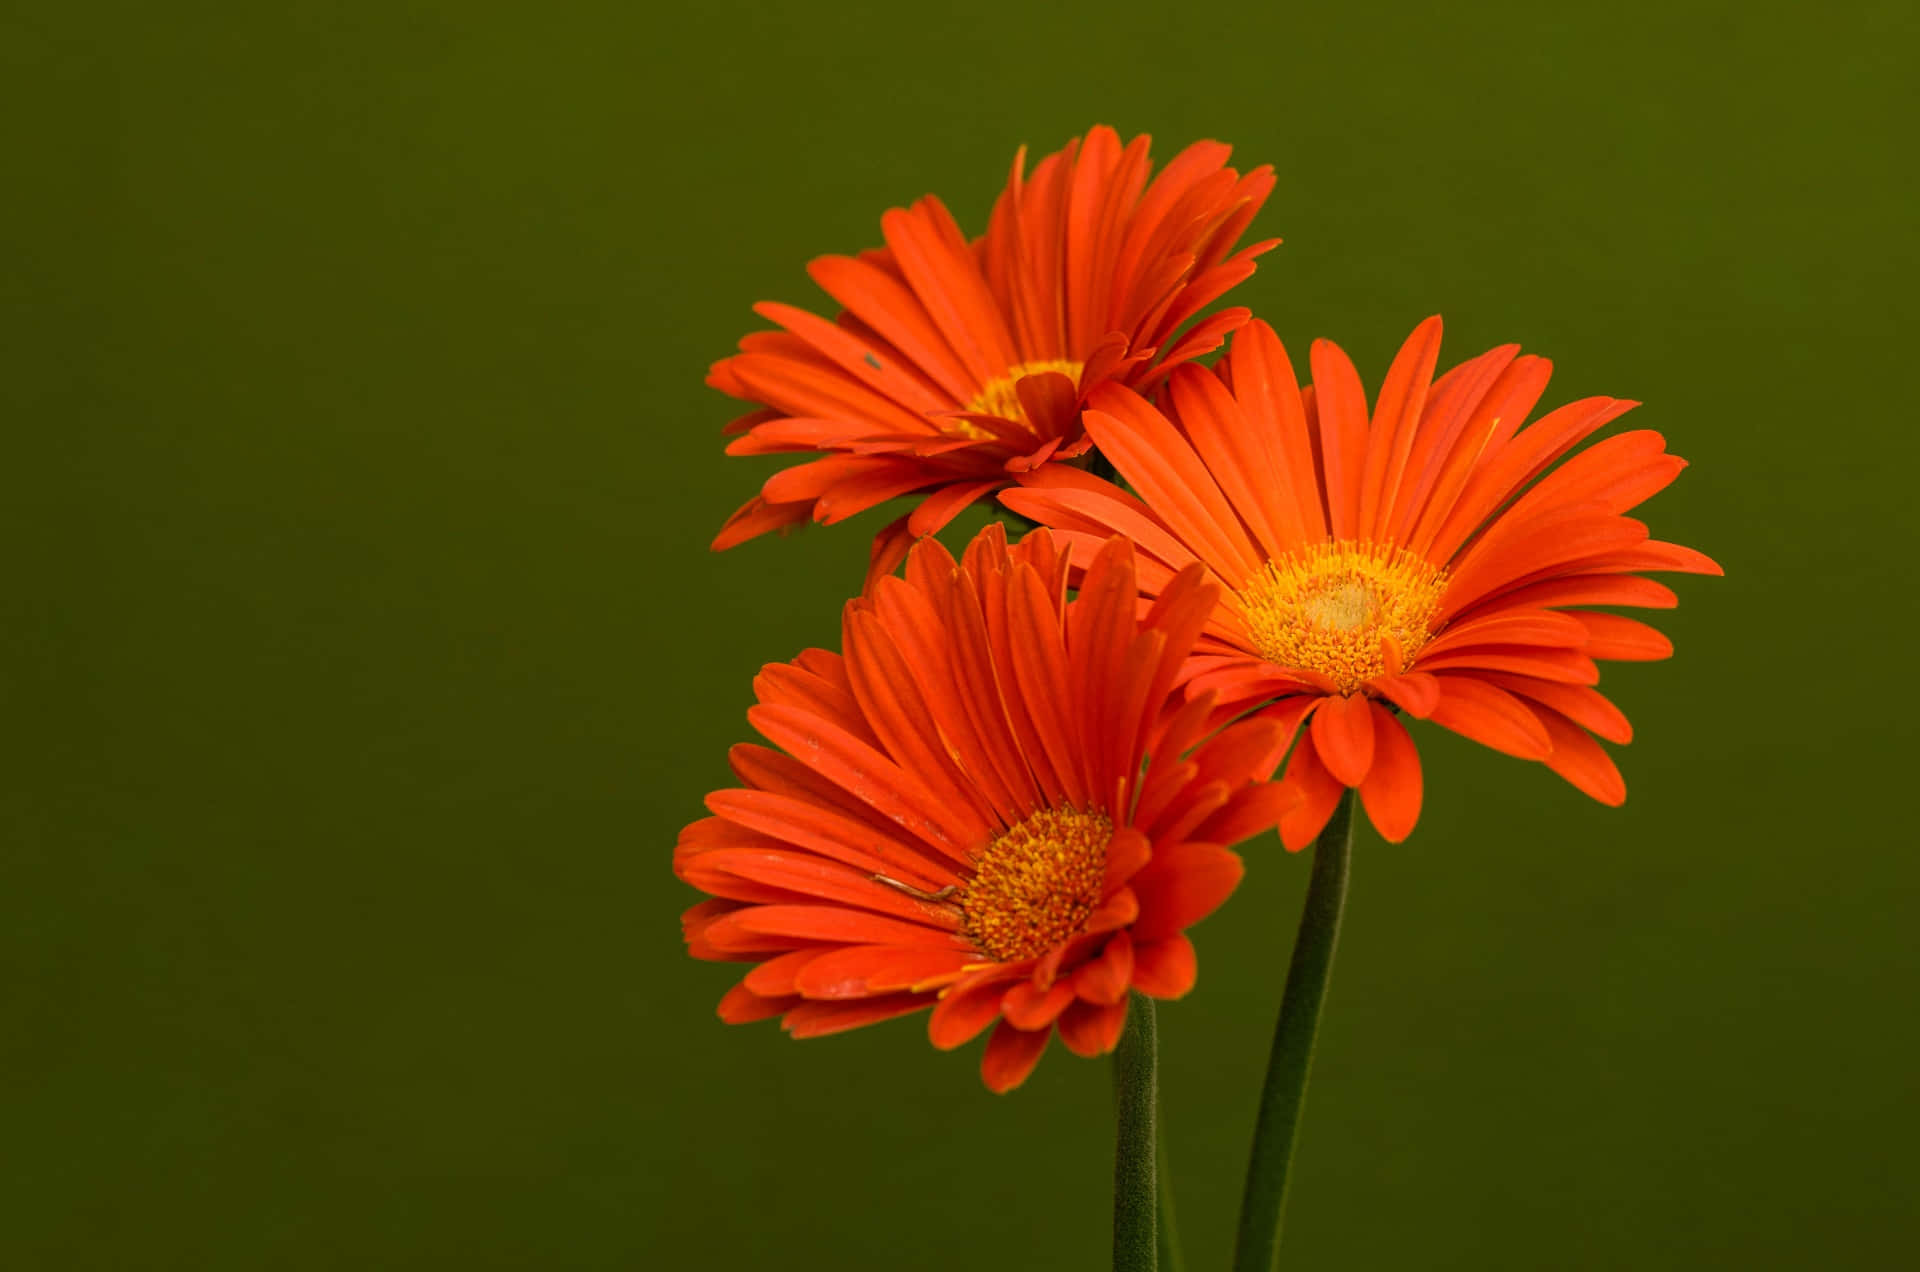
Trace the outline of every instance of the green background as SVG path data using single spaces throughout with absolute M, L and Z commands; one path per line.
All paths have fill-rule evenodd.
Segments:
M 9 6 L 0 72 L 10 94 L 0 355 L 5 435 L 4 769 L 0 771 L 0 1265 L 25 1269 L 1101 1267 L 1107 1246 L 1108 1073 L 1055 1048 L 1023 1090 L 995 1098 L 976 1079 L 977 1051 L 934 1053 L 916 1019 L 804 1045 L 712 1016 L 736 970 L 683 956 L 670 846 L 725 771 L 759 664 L 832 642 L 876 519 L 709 555 L 710 534 L 770 469 L 719 453 L 730 404 L 701 383 L 768 297 L 819 305 L 803 261 L 876 243 L 879 212 L 934 189 L 977 231 L 1017 143 L 1048 151 L 1097 120 L 1155 134 L 1158 157 L 1211 135 L 1282 174 L 1257 231 L 1287 238 L 1240 294 L 1294 343 L 1336 337 L 1375 385 L 1398 341 L 1427 313 L 1446 313 L 1448 362 L 1511 339 L 1557 360 L 1546 406 L 1596 392 L 1630 397 L 1695 467 L 1648 510 L 1656 532 L 1718 556 L 1726 580 L 1681 580 L 1672 662 L 1607 671 L 1640 736 L 1619 755 L 1633 795 L 1608 811 L 1547 774 L 1429 729 L 1426 814 L 1409 844 L 1363 839 L 1293 1193 L 1287 1249 L 1309 1268 L 1889 1268 L 1915 1255 L 1915 859 L 1909 815 L 1914 611 L 1915 31 L 1911 5 L 1463 4 L 775 7 L 726 1 L 646 14 L 638 5 Z M 1170 1140 L 1192 1267 L 1223 1267 L 1258 1077 L 1308 863 L 1263 840 L 1237 899 L 1199 930 L 1200 986 L 1161 1014 Z

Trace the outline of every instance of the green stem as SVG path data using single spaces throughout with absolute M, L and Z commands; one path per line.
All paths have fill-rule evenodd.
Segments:
M 1166 1135 L 1160 1133 L 1157 1138 L 1159 1206 L 1157 1224 L 1157 1245 L 1161 1272 L 1185 1272 L 1185 1263 L 1178 1236 Z
M 1345 791 L 1316 844 L 1312 869 L 1272 1045 L 1243 1196 L 1234 1272 L 1271 1272 L 1276 1268 L 1292 1151 L 1295 1144 L 1321 1008 L 1334 956 L 1346 891 L 1352 836 L 1353 790 Z
M 1155 1144 L 1157 1038 L 1153 1002 L 1137 993 L 1131 997 L 1124 1029 L 1115 1052 L 1116 1106 L 1117 1125 L 1114 1184 L 1113 1272 L 1157 1272 L 1156 1214 L 1158 1165 Z

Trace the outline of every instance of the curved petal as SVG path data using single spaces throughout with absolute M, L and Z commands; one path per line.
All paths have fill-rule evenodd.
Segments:
M 1330 773 L 1345 786 L 1356 787 L 1363 782 L 1373 763 L 1375 742 L 1372 709 L 1368 697 L 1357 694 L 1350 696 L 1331 696 L 1324 699 L 1312 718 L 1310 734 L 1314 746 Z
M 1133 988 L 1146 995 L 1159 999 L 1177 999 L 1190 991 L 1197 977 L 1197 957 L 1190 939 L 1183 933 L 1177 933 L 1164 939 L 1137 945 L 1134 958 Z
M 930 996 L 901 993 L 880 997 L 841 1001 L 803 1001 L 788 1011 L 783 1018 L 783 1028 L 796 1039 L 826 1036 L 926 1009 L 934 1004 Z
M 1436 677 L 1424 672 L 1407 672 L 1397 676 L 1378 676 L 1367 682 L 1367 686 L 1418 720 L 1427 718 L 1439 700 L 1440 690 Z
M 715 920 L 707 929 L 707 938 L 724 948 L 735 936 L 758 936 L 857 944 L 889 944 L 962 948 L 961 937 L 932 927 L 831 904 L 778 904 L 751 906 Z
M 796 991 L 808 999 L 840 999 L 864 997 L 900 990 L 920 990 L 926 982 L 959 976 L 967 966 L 978 960 L 978 954 L 968 949 L 943 949 L 917 945 L 871 945 L 846 947 L 828 952 L 808 961 L 792 979 Z
M 1273 829 L 1284 815 L 1298 803 L 1301 794 L 1277 782 L 1267 782 L 1248 786 L 1198 826 L 1193 833 L 1197 839 L 1227 845 L 1237 844 Z
M 964 982 L 949 989 L 936 1004 L 929 1022 L 929 1040 L 937 1049 L 950 1050 L 965 1044 L 998 1018 L 1006 980 L 992 975 L 978 980 Z
M 1553 751 L 1545 760 L 1551 769 L 1584 793 L 1605 805 L 1618 806 L 1624 803 L 1627 794 L 1624 780 L 1610 756 L 1586 731 L 1552 709 L 1542 708 L 1537 713 L 1552 739 Z
M 1539 717 L 1514 696 L 1482 680 L 1464 675 L 1441 675 L 1442 697 L 1430 718 L 1435 723 L 1489 747 L 1522 759 L 1543 760 L 1553 751 L 1551 738 Z
M 1058 980 L 1043 990 L 1029 980 L 1018 981 L 1002 996 L 1001 1011 L 1006 1021 L 1016 1028 L 1029 1031 L 1047 1029 L 1076 997 L 1073 985 L 1069 980 Z
M 715 1012 L 723 1022 L 730 1024 L 748 1023 L 781 1015 L 802 1001 L 796 996 L 764 996 L 756 994 L 743 982 L 731 988 L 722 998 Z
M 1293 807 L 1281 817 L 1279 829 L 1284 847 L 1291 852 L 1299 851 L 1313 842 L 1324 828 L 1346 787 L 1328 771 L 1315 746 L 1297 745 L 1283 784 L 1297 796 Z
M 1568 612 L 1585 626 L 1590 635 L 1584 651 L 1592 658 L 1616 661 L 1656 661 L 1670 657 L 1674 650 L 1671 640 L 1656 629 L 1637 620 L 1614 614 L 1575 610 Z
M 1119 931 L 1111 938 L 1100 954 L 1077 969 L 1072 980 L 1074 992 L 1082 999 L 1093 1003 L 1110 1004 L 1123 999 L 1132 981 L 1134 965 L 1133 941 L 1126 931 Z
M 1091 1058 L 1106 1054 L 1114 1049 L 1124 1028 L 1128 1005 L 1124 998 L 1111 1003 L 1076 1002 L 1067 1008 L 1057 1023 L 1062 1042 L 1076 1055 Z
M 1214 911 L 1231 893 L 1244 874 L 1244 865 L 1237 854 L 1213 844 L 1185 843 L 1159 849 L 1151 863 L 1136 878 L 1134 887 L 1139 898 L 1139 915 L 1131 926 L 1136 941 L 1151 941 L 1177 933 Z
M 981 1076 L 986 1086 L 996 1093 L 1004 1093 L 1022 1084 L 1037 1064 L 1051 1036 L 1051 1027 L 1030 1031 L 1022 1030 L 1002 1019 L 989 1040 L 981 1061 Z
M 1532 677 L 1494 674 L 1485 678 L 1492 684 L 1556 710 L 1587 730 L 1608 741 L 1623 744 L 1631 742 L 1633 735 L 1631 723 L 1619 708 L 1595 689 L 1540 680 Z
M 905 558 L 916 535 L 909 527 L 911 516 L 903 516 L 889 523 L 877 533 L 871 545 L 868 569 L 863 584 L 863 592 L 870 593 L 880 578 L 890 575 Z
M 1376 746 L 1374 765 L 1359 789 L 1361 801 L 1373 825 L 1387 842 L 1400 843 L 1409 835 L 1417 822 L 1422 803 L 1422 772 L 1416 746 L 1403 725 L 1381 706 L 1373 704 Z

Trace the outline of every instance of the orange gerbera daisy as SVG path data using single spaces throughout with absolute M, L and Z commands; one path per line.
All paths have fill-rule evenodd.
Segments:
M 891 524 L 875 539 L 871 576 L 892 571 L 913 538 L 937 532 L 960 510 L 1011 480 L 1008 474 L 1085 452 L 1079 407 L 1087 390 L 1108 380 L 1146 391 L 1174 365 L 1211 351 L 1249 316 L 1245 309 L 1223 310 L 1175 338 L 1182 325 L 1254 271 L 1254 259 L 1278 239 L 1230 252 L 1274 185 L 1270 167 L 1242 176 L 1226 165 L 1231 148 L 1208 141 L 1186 148 L 1149 183 L 1148 136 L 1123 146 L 1111 128 L 1097 127 L 1024 175 L 1025 149 L 1018 154 L 985 236 L 970 245 L 942 203 L 932 196 L 882 216 L 883 249 L 814 260 L 809 273 L 844 309 L 833 323 L 791 306 L 762 302 L 755 311 L 784 330 L 751 334 L 709 373 L 710 385 L 760 407 L 730 424 L 728 453 L 825 452 L 825 456 L 778 473 L 728 521 L 712 545 L 718 550 L 809 519 L 837 522 L 894 497 L 929 491 L 914 513 Z
M 1157 604 L 1139 605 L 1132 546 L 1119 538 L 1094 553 L 1076 599 L 1065 600 L 1067 560 L 1044 530 L 1011 547 L 995 524 L 975 538 L 960 565 L 933 539 L 914 548 L 904 579 L 889 576 L 844 612 L 844 656 L 816 649 L 762 671 L 749 721 L 775 748 L 743 743 L 730 753 L 741 787 L 709 795 L 710 816 L 685 828 L 675 852 L 676 874 L 716 898 L 689 909 L 683 923 L 694 956 L 756 963 L 718 1008 L 729 1023 L 778 1016 L 796 1038 L 827 1034 L 931 1007 L 930 1038 L 941 1049 L 959 1046 L 998 1020 L 981 1062 L 985 1084 L 1001 1092 L 1025 1080 L 1056 1028 L 1069 1049 L 1086 1056 L 1111 1050 L 1122 1031 L 1129 988 L 1161 999 L 1182 996 L 1195 980 L 1195 953 L 1183 930 L 1215 908 L 1240 880 L 1241 860 L 1224 846 L 1274 825 L 1284 797 L 1268 780 L 1283 754 L 1282 729 L 1264 720 L 1237 725 L 1201 742 L 1211 709 L 1204 695 L 1167 713 L 1179 670 L 1218 599 L 1199 568 L 1165 578 Z
M 1721 573 L 1707 556 L 1649 538 L 1645 524 L 1621 515 L 1668 485 L 1685 465 L 1653 431 L 1619 433 L 1554 466 L 1580 442 L 1636 404 L 1599 396 L 1572 403 L 1521 427 L 1549 381 L 1550 363 L 1504 345 L 1433 378 L 1442 327 L 1437 316 L 1419 326 L 1394 360 L 1370 416 L 1358 373 L 1337 345 L 1319 340 L 1311 348 L 1312 385 L 1303 391 L 1273 330 L 1257 321 L 1241 331 L 1216 374 L 1193 366 L 1176 370 L 1166 395 L 1175 423 L 1137 395 L 1110 385 L 1092 395 L 1086 428 L 1140 498 L 1083 472 L 1049 468 L 1001 497 L 1013 510 L 1058 528 L 1077 563 L 1115 531 L 1133 536 L 1141 551 L 1140 580 L 1149 596 L 1198 560 L 1228 588 L 1184 675 L 1188 690 L 1213 692 L 1225 717 L 1259 705 L 1291 735 L 1311 718 L 1285 780 L 1300 800 L 1279 825 L 1290 850 L 1313 841 L 1345 789 L 1356 787 L 1374 825 L 1392 842 L 1412 831 L 1422 802 L 1421 764 L 1398 712 L 1435 723 L 1509 754 L 1542 762 L 1596 800 L 1618 805 L 1626 794 L 1618 769 L 1592 735 L 1625 744 L 1632 734 L 1625 716 L 1596 690 L 1599 660 L 1659 660 L 1673 650 L 1666 637 L 1634 619 L 1584 607 L 1672 607 L 1675 593 L 1640 572 Z

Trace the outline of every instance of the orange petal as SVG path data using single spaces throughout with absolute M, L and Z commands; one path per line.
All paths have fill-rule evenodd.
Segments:
M 1197 559 L 1193 551 L 1161 524 L 1160 518 L 1137 499 L 1109 483 L 1078 470 L 1054 465 L 1020 476 L 1021 486 L 1000 493 L 1000 503 L 1017 513 L 1048 524 L 1093 533 L 1102 543 L 1112 531 L 1126 534 L 1144 554 L 1167 566 L 1179 569 Z
M 1267 557 L 1283 556 L 1297 537 L 1296 518 L 1281 502 L 1291 494 L 1277 465 L 1279 449 L 1255 431 L 1239 404 L 1218 376 L 1199 368 L 1183 367 L 1172 376 L 1168 390 L 1179 424 Z
M 1654 580 L 1631 574 L 1589 574 L 1565 576 L 1523 586 L 1507 592 L 1497 593 L 1487 604 L 1503 606 L 1512 605 L 1534 608 L 1599 605 L 1668 609 L 1678 606 L 1678 595 L 1670 588 Z
M 1276 782 L 1248 786 L 1237 794 L 1222 808 L 1213 814 L 1193 832 L 1196 839 L 1226 845 L 1236 844 L 1274 828 L 1283 816 L 1301 800 L 1300 792 Z
M 1102 894 L 1109 894 L 1130 881 L 1151 859 L 1152 851 L 1146 836 L 1134 828 L 1128 827 L 1117 831 L 1108 845 Z
M 1624 780 L 1610 756 L 1591 736 L 1556 711 L 1542 707 L 1537 713 L 1552 739 L 1553 751 L 1545 760 L 1551 769 L 1584 793 L 1604 804 L 1618 806 L 1624 803 L 1627 794 Z
M 1197 958 L 1191 941 L 1183 932 L 1162 940 L 1137 945 L 1134 958 L 1133 987 L 1142 993 L 1158 999 L 1174 999 L 1184 996 L 1193 986 L 1197 973 Z
M 832 661 L 819 663 L 822 668 L 831 670 L 832 675 L 823 675 L 804 667 L 789 663 L 767 664 L 754 679 L 753 686 L 758 702 L 767 705 L 786 705 L 834 722 L 872 747 L 881 745 L 872 733 L 846 678 L 840 655 L 818 650 L 810 651 Z
M 1671 640 L 1656 629 L 1637 620 L 1614 614 L 1584 611 L 1570 611 L 1572 615 L 1586 626 L 1590 636 L 1584 651 L 1592 658 L 1620 661 L 1654 661 L 1670 657 L 1674 650 Z
M 1437 314 L 1423 321 L 1404 343 L 1390 367 L 1376 398 L 1362 479 L 1358 531 L 1367 539 L 1384 542 L 1390 538 L 1392 513 L 1431 385 L 1441 340 L 1442 320 Z
M 877 466 L 870 471 L 838 481 L 814 501 L 813 519 L 822 524 L 836 524 L 893 499 L 941 482 L 940 473 L 926 470 L 917 459 L 911 468 L 899 470 L 883 469 Z
M 886 744 L 879 756 L 826 731 L 807 732 L 804 724 L 779 739 L 767 732 L 769 739 L 893 820 L 865 789 L 844 782 L 887 778 L 875 765 L 895 764 L 904 777 L 896 783 L 897 798 L 915 801 L 920 823 L 904 822 L 949 856 L 964 859 L 965 850 L 987 833 L 995 817 L 976 789 L 954 766 L 952 754 L 933 722 L 936 712 L 929 704 L 906 656 L 874 604 L 856 601 L 843 610 L 842 633 L 850 684 L 875 734 Z M 778 708 L 751 708 L 749 719 L 765 734 L 768 722 L 755 716 Z M 916 789 L 931 797 L 931 805 L 915 797 Z M 879 590 L 894 591 L 884 580 L 876 585 Z
M 960 808 L 936 794 L 922 779 L 844 730 L 790 707 L 763 705 L 748 710 L 749 721 L 763 736 L 895 824 L 951 857 L 960 858 L 984 826 L 973 808 Z M 917 723 L 903 722 L 887 730 L 898 737 Z M 943 785 L 953 780 L 941 773 Z
M 1185 843 L 1163 848 L 1136 878 L 1134 886 L 1140 900 L 1140 913 L 1131 926 L 1136 939 L 1148 941 L 1172 935 L 1205 917 L 1227 899 L 1244 874 L 1244 865 L 1237 854 L 1213 844 Z
M 1331 696 L 1323 700 L 1313 716 L 1310 730 L 1313 743 L 1329 772 L 1346 786 L 1357 787 L 1363 782 L 1373 762 L 1374 738 L 1372 716 L 1367 697 L 1358 694 L 1350 696 Z
M 806 522 L 811 517 L 811 501 L 776 502 L 757 495 L 730 516 L 712 542 L 712 551 L 723 551 L 766 533 L 785 530 Z
M 690 957 L 710 961 L 739 961 L 739 955 L 717 948 L 707 938 L 707 931 L 719 918 L 743 908 L 740 902 L 724 899 L 710 899 L 696 904 L 683 913 L 681 920 L 684 938 Z
M 1005 985 L 1005 979 L 989 977 L 979 981 L 955 986 L 939 999 L 929 1021 L 929 1039 L 937 1049 L 950 1050 L 959 1047 L 976 1036 L 999 1016 Z
M 1089 917 L 1083 930 L 1083 935 L 1117 930 L 1133 923 L 1139 912 L 1140 904 L 1136 893 L 1131 886 L 1123 886 L 1106 898 Z
M 916 849 L 877 831 L 870 823 L 844 815 L 815 801 L 760 790 L 728 789 L 709 793 L 705 804 L 717 817 L 748 832 L 775 839 L 844 863 L 867 874 L 883 873 L 929 892 L 959 881 L 957 874 Z
M 1365 394 L 1357 371 L 1345 353 L 1331 341 L 1318 338 L 1310 347 L 1310 361 L 1318 419 L 1321 454 L 1331 531 L 1336 538 L 1359 537 L 1360 488 L 1365 462 L 1369 425 Z
M 1403 725 L 1381 706 L 1373 704 L 1376 745 L 1375 764 L 1360 788 L 1361 801 L 1373 825 L 1388 842 L 1401 843 L 1415 826 L 1422 804 L 1422 772 L 1416 746 Z
M 1074 380 L 1059 372 L 1043 372 L 1023 376 L 1015 385 L 1015 392 L 1030 427 L 1056 444 L 1076 423 L 1077 387 Z
M 1407 544 L 1413 550 L 1428 553 L 1431 560 L 1445 560 L 1453 556 L 1478 526 L 1487 521 L 1498 507 L 1575 444 L 1638 404 L 1628 401 L 1595 396 L 1564 405 L 1544 415 L 1479 464 L 1439 527 L 1426 517 Z
M 965 241 L 943 203 L 932 196 L 925 196 L 906 209 L 892 209 L 882 215 L 882 232 L 901 274 L 953 350 L 982 385 L 1016 360 L 1002 316 Z
M 1438 683 L 1432 675 L 1422 672 L 1408 672 L 1397 676 L 1379 676 L 1369 681 L 1367 687 L 1389 700 L 1415 718 L 1422 719 L 1427 718 L 1439 700 L 1440 692 Z
M 1487 676 L 1490 683 L 1550 707 L 1601 738 L 1620 744 L 1630 743 L 1633 735 L 1631 723 L 1618 707 L 1593 688 L 1544 681 L 1531 677 L 1499 675 Z
M 1423 652 L 1420 662 L 1421 670 L 1428 672 L 1493 671 L 1535 676 L 1565 683 L 1589 685 L 1598 683 L 1601 673 L 1592 658 L 1579 650 L 1518 646 L 1484 646 L 1427 659 Z
M 1491 684 L 1470 676 L 1441 676 L 1442 699 L 1430 717 L 1433 722 L 1487 746 L 1522 759 L 1544 760 L 1552 749 L 1551 740 L 1539 717 L 1517 698 Z
M 1446 652 L 1494 646 L 1533 646 L 1557 648 L 1581 648 L 1586 642 L 1588 633 L 1577 617 L 1550 610 L 1532 610 L 1507 604 L 1472 619 L 1457 619 L 1421 649 L 1422 664 Z
M 982 1058 L 981 1073 L 985 1085 L 996 1093 L 1004 1093 L 1022 1084 L 1037 1064 L 1052 1034 L 1051 1027 L 1030 1032 L 1021 1030 L 1002 1019 L 991 1037 Z
M 1314 746 L 1296 746 L 1283 784 L 1298 795 L 1298 801 L 1279 821 L 1279 831 L 1284 847 L 1289 851 L 1299 851 L 1313 842 L 1324 828 L 1345 788 L 1327 769 Z
M 809 263 L 808 272 L 814 281 L 852 314 L 890 343 L 956 401 L 966 401 L 973 389 L 973 379 L 953 355 L 945 339 L 916 298 L 894 271 L 877 266 L 873 261 L 841 256 L 822 256 Z
M 1190 444 L 1157 409 L 1131 391 L 1109 383 L 1093 391 L 1085 418 L 1087 432 L 1154 512 L 1223 577 L 1241 578 L 1255 570 L 1260 558 L 1233 509 Z
M 870 550 L 870 560 L 862 591 L 869 594 L 879 579 L 888 575 L 905 559 L 914 537 L 908 526 L 909 517 L 903 516 L 890 523 L 877 532 Z
M 1092 1058 L 1108 1053 L 1115 1047 L 1124 1028 L 1128 1005 L 1124 998 L 1113 1003 L 1075 1002 L 1059 1017 L 1058 1028 L 1063 1042 L 1072 1052 L 1083 1057 Z
M 812 947 L 793 951 L 771 958 L 757 966 L 744 977 L 741 984 L 761 997 L 798 996 L 795 979 L 799 971 L 813 961 L 832 951 L 828 948 Z
M 1256 447 L 1277 457 L 1272 471 L 1277 480 L 1273 516 L 1290 541 L 1317 541 L 1327 534 L 1315 477 L 1304 407 L 1295 372 L 1274 330 L 1263 321 L 1253 321 L 1239 333 L 1220 366 L 1244 415 Z
M 1256 718 L 1230 726 L 1208 740 L 1193 753 L 1201 780 L 1220 780 L 1235 789 L 1250 781 L 1264 781 L 1270 778 L 1285 754 L 1294 733 L 1283 713 L 1263 713 Z
M 1110 939 L 1101 954 L 1083 965 L 1075 973 L 1073 979 L 1074 992 L 1082 999 L 1095 1003 L 1110 1004 L 1123 999 L 1132 981 L 1134 964 L 1133 943 L 1127 931 L 1119 931 Z
M 874 880 L 873 875 L 804 852 L 781 849 L 714 847 L 683 854 L 685 847 L 676 849 L 675 873 L 684 880 L 716 896 L 735 896 L 736 881 L 748 881 L 766 895 L 738 898 L 771 902 L 803 902 L 810 897 L 949 928 L 958 927 L 958 913 L 946 919 L 924 902 Z
M 1179 842 L 1195 837 L 1190 832 L 1228 802 L 1234 788 L 1219 780 L 1201 780 L 1197 777 L 1186 784 L 1180 794 L 1148 828 L 1157 842 Z
M 958 975 L 967 965 L 978 961 L 978 954 L 970 950 L 878 945 L 849 947 L 830 951 L 806 963 L 793 978 L 794 989 L 809 999 L 845 999 L 919 987 L 925 982 Z
M 801 1000 L 796 996 L 763 996 L 755 993 L 743 983 L 734 986 L 723 997 L 717 1007 L 717 1014 L 723 1022 L 731 1024 L 748 1023 L 777 1016 L 797 1005 Z
M 1545 387 L 1549 370 L 1541 359 L 1518 359 L 1519 346 L 1506 344 L 1455 366 L 1431 384 L 1386 525 L 1389 539 L 1402 543 L 1423 542 L 1414 533 L 1419 526 L 1435 527 L 1453 507 L 1472 469 L 1490 444 L 1502 438 L 1504 418 L 1516 428 Z
M 782 1027 L 795 1039 L 826 1036 L 924 1009 L 934 1004 L 932 996 L 901 993 L 881 997 L 843 1001 L 804 1001 L 786 1012 Z
M 1079 806 L 1086 804 L 1086 789 L 1079 759 L 1078 733 L 1068 713 L 1065 691 L 1070 682 L 1058 611 L 1037 571 L 1021 562 L 1015 564 L 1007 579 L 1007 605 L 1010 665 L 1015 686 L 1034 728 L 1036 744 L 1060 781 L 1066 802 Z M 1036 758 L 1030 749 L 1029 760 Z
M 891 944 L 957 947 L 960 938 L 930 927 L 840 906 L 787 904 L 753 906 L 718 919 L 707 930 L 708 938 L 725 948 L 735 934 L 855 944 Z
M 1607 554 L 1590 564 L 1593 571 L 1644 571 L 1689 573 L 1723 576 L 1725 571 L 1716 561 L 1697 550 L 1670 543 L 1648 540 L 1633 547 Z
M 1002 484 L 1002 480 L 995 479 L 947 486 L 927 496 L 903 522 L 908 541 L 938 533 L 960 512 Z
M 1001 1008 L 1005 1020 L 1019 1030 L 1045 1030 L 1076 997 L 1071 981 L 1061 980 L 1043 991 L 1030 980 L 1021 980 L 1008 989 L 1002 999 Z
M 1069 950 L 1066 944 L 1056 946 L 1044 956 L 1033 961 L 1030 980 L 1036 989 L 1044 991 L 1052 988 L 1060 966 Z

